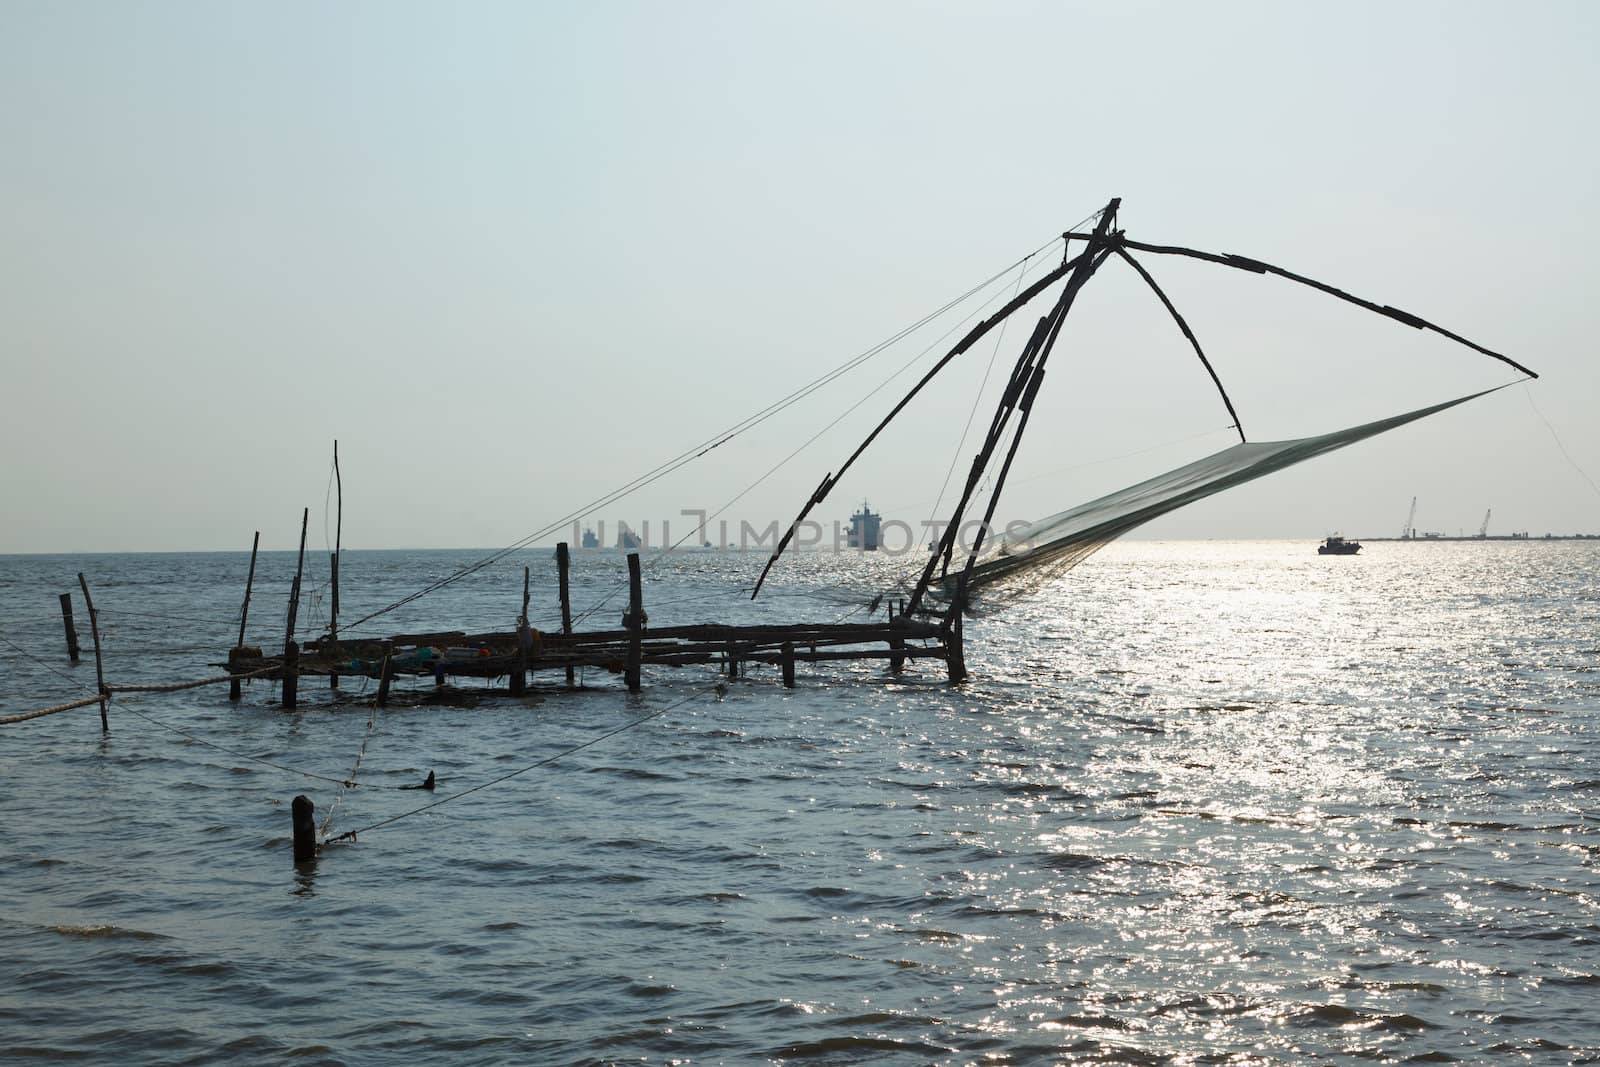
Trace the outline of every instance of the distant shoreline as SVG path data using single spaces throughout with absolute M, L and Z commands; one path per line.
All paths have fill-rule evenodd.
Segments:
M 1463 542 L 1476 542 L 1480 541 L 1525 543 L 1532 542 L 1600 540 L 1600 534 L 1580 534 L 1561 535 L 1548 534 L 1536 537 L 1532 536 L 1502 535 L 1466 535 L 1448 536 L 1444 535 L 1408 538 L 1400 537 L 1363 537 L 1354 539 L 1362 542 L 1414 543 Z
M 1345 539 L 1364 543 L 1413 543 L 1424 544 L 1473 542 L 1539 543 L 1577 541 L 1600 541 L 1600 534 L 1573 534 L 1530 536 L 1492 535 L 1484 536 L 1468 535 L 1407 538 L 1391 537 L 1349 537 Z M 12 558 L 175 555 L 231 555 L 249 557 L 249 551 L 244 549 L 136 549 L 0 552 L 0 559 Z M 1301 543 L 1317 541 L 1317 537 L 1306 535 L 1293 537 L 1254 538 L 1242 537 L 1169 537 L 1147 538 L 1132 536 L 1116 539 L 1123 542 L 1215 543 L 1220 541 Z M 424 547 L 378 548 L 344 547 L 343 553 L 496 553 L 502 548 L 480 546 L 476 547 Z M 681 546 L 677 552 L 728 554 L 769 552 L 770 548 L 758 548 Z M 573 548 L 574 555 L 622 555 L 623 549 L 612 547 L 591 549 Z M 263 549 L 261 555 L 296 555 L 296 548 Z M 553 544 L 526 546 L 518 551 L 554 552 Z M 666 551 L 663 546 L 640 547 L 641 554 L 657 554 Z M 838 554 L 858 554 L 858 549 Z M 814 554 L 815 550 L 805 550 L 806 555 Z

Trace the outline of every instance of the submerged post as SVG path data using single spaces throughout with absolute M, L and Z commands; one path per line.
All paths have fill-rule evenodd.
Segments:
M 294 863 L 299 864 L 315 860 L 317 856 L 316 830 L 314 816 L 315 804 L 306 796 L 302 794 L 297 796 L 292 800 L 293 842 Z
M 784 641 L 781 648 L 781 665 L 783 684 L 786 688 L 795 688 L 795 661 L 794 646 L 791 641 Z
M 241 612 L 239 635 L 235 650 L 244 648 L 246 623 L 259 544 L 259 531 L 255 531 L 247 580 Z M 230 681 L 229 701 L 239 701 L 242 695 L 240 681 L 236 678 Z
M 66 643 L 70 661 L 75 664 L 80 661 L 80 649 L 74 623 L 71 602 L 70 593 L 62 593 L 59 598 L 65 632 Z
M 80 571 L 78 576 L 89 616 L 94 647 L 97 678 L 97 691 L 99 695 L 99 707 L 103 733 L 109 733 L 107 710 L 109 694 L 104 681 L 102 651 L 96 613 L 84 574 Z
M 298 672 L 298 646 L 294 640 L 299 599 L 301 587 L 309 508 L 304 508 L 297 569 L 292 588 L 288 611 L 282 677 L 282 706 L 291 709 L 296 707 Z
M 569 547 L 567 542 L 559 542 L 556 548 L 559 596 L 563 635 L 570 635 L 572 631 L 571 622 L 571 610 L 569 586 L 569 570 L 570 566 Z M 567 686 L 572 687 L 575 682 L 574 668 L 569 664 L 565 671 Z
M 643 615 L 640 560 L 637 552 L 630 552 L 627 557 L 629 578 L 629 609 L 624 621 L 629 634 L 625 680 L 629 691 L 637 693 L 641 687 L 641 671 Z

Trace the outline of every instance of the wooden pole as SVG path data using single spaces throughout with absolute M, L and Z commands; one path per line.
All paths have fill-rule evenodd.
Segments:
M 292 802 L 293 836 L 293 849 L 294 861 L 296 865 L 316 860 L 317 855 L 316 830 L 314 817 L 315 805 L 308 797 L 302 794 L 295 797 Z
M 383 658 L 380 670 L 379 683 L 377 698 L 377 706 L 381 708 L 387 706 L 391 682 L 393 674 L 392 657 L 392 641 L 386 639 L 383 644 Z
M 304 555 L 309 514 L 309 508 L 305 508 L 303 512 L 302 527 L 296 575 L 292 587 L 287 619 L 282 682 L 282 706 L 291 709 L 296 707 L 298 672 L 298 646 L 294 640 L 299 599 L 303 574 Z
M 1029 407 L 1042 379 L 1045 365 L 1078 293 L 1113 250 L 1104 242 L 1120 204 L 1120 198 L 1113 198 L 1102 212 L 1089 244 L 1049 313 L 1040 319 L 1034 332 L 1015 363 L 1009 383 L 998 404 L 983 445 L 975 457 L 965 486 L 951 513 L 937 552 L 930 556 L 911 595 L 908 610 L 916 613 L 934 578 L 934 569 L 943 558 L 946 574 L 968 504 L 977 492 L 989 463 L 1021 401 L 1024 427 Z M 1003 471 L 990 494 L 989 512 L 997 505 L 1004 479 Z M 1015 453 L 1023 429 L 1020 425 L 1013 438 L 1007 464 Z M 974 546 L 965 571 L 970 574 L 979 552 Z
M 246 624 L 259 544 L 259 531 L 255 531 L 247 581 L 241 613 L 239 637 L 235 648 L 242 649 L 244 645 Z M 242 698 L 241 685 L 238 679 L 233 679 L 230 683 L 229 701 L 237 701 Z
M 100 714 L 103 734 L 109 732 L 107 712 L 107 705 L 109 698 L 104 679 L 101 641 L 97 621 L 97 613 L 92 601 L 84 574 L 79 572 L 78 577 L 85 600 L 90 622 L 94 646 Z
M 781 645 L 781 665 L 783 684 L 786 688 L 795 688 L 795 650 L 792 642 L 786 641 Z
M 531 635 L 527 615 L 529 603 L 529 589 L 530 575 L 529 568 L 525 566 L 522 608 L 518 618 L 517 631 L 517 649 L 509 680 L 511 695 L 522 696 L 525 690 L 531 641 Z
M 339 579 L 340 549 L 342 534 L 342 481 L 339 468 L 337 439 L 333 445 L 333 463 L 336 487 L 336 527 L 334 551 L 331 558 L 331 593 L 329 642 L 335 656 L 337 658 L 337 628 L 340 602 L 339 597 L 340 583 Z M 330 688 L 337 689 L 339 678 L 337 671 L 329 671 Z
M 955 601 L 951 615 L 948 617 L 945 636 L 947 665 L 950 684 L 958 684 L 967 677 L 964 655 L 963 618 L 966 605 L 966 577 L 964 573 L 958 580 Z
M 67 649 L 71 663 L 77 664 L 80 659 L 80 651 L 77 634 L 75 628 L 70 597 L 70 593 L 62 593 L 59 598 L 64 625 Z
M 825 477 L 789 528 L 784 533 L 758 579 L 750 599 L 756 599 L 770 569 L 784 551 L 812 508 L 821 503 L 846 472 L 882 432 L 918 394 L 930 382 L 953 360 L 970 348 L 979 339 L 1058 280 L 1081 267 L 1095 249 L 1090 248 L 1043 275 L 990 316 L 980 321 L 925 374 L 880 422 L 835 472 Z M 1109 205 L 1113 211 L 1119 200 Z
M 570 563 L 568 542 L 559 542 L 556 548 L 556 558 L 558 570 L 558 582 L 563 634 L 570 636 L 572 631 L 569 583 L 569 571 Z M 575 683 L 574 668 L 569 665 L 566 669 L 566 683 L 571 688 Z
M 626 627 L 630 634 L 627 655 L 625 680 L 629 691 L 637 693 L 641 687 L 641 667 L 643 614 L 640 560 L 637 552 L 630 552 L 627 557 L 629 580 L 629 609 L 626 621 Z
M 890 668 L 893 673 L 898 674 L 903 671 L 905 662 L 903 651 L 905 647 L 905 640 L 903 636 L 895 636 L 890 639 L 889 643 L 892 653 L 890 660 Z M 898 616 L 897 609 L 899 602 L 891 600 L 890 605 L 890 614 L 889 621 L 892 628 Z
M 282 707 L 289 709 L 297 708 L 299 646 L 295 641 L 288 641 L 286 645 L 283 659 L 282 678 Z

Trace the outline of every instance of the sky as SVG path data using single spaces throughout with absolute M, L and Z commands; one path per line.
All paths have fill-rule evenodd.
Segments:
M 293 548 L 306 506 L 319 549 L 329 528 L 331 451 L 339 441 L 345 547 L 492 547 L 572 536 L 564 516 L 687 532 L 695 508 L 758 528 L 789 518 L 986 298 L 1015 291 L 1014 269 L 954 313 L 615 505 L 584 508 L 892 336 L 1121 196 L 1119 223 L 1132 239 L 1250 255 L 1421 315 L 1516 359 L 1543 376 L 1165 517 L 1142 534 L 1178 538 L 1398 536 L 1415 496 L 1418 529 L 1493 533 L 1600 532 L 1600 399 L 1597 156 L 1592 110 L 1600 95 L 1600 7 L 1588 2 L 1116 3 L 284 3 L 0 1 L 0 552 L 229 550 Z M 1168 257 L 1144 256 L 1211 356 L 1253 440 L 1318 434 L 1516 380 L 1505 365 L 1284 281 Z M 1000 510 L 1001 521 L 1039 517 L 1229 445 L 1229 418 L 1172 320 L 1125 265 L 1108 263 L 1073 308 Z M 953 465 L 959 479 L 1007 369 L 1039 308 L 960 358 L 841 483 L 816 516 L 842 522 L 864 498 L 890 519 L 927 519 Z M 1059 243 L 1024 264 L 1035 271 L 1060 260 Z

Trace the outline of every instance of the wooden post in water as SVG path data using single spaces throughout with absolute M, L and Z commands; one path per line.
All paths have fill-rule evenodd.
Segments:
M 964 573 L 957 581 L 956 599 L 945 626 L 946 657 L 950 684 L 956 684 L 966 679 L 967 673 L 964 656 L 963 629 L 963 618 L 966 605 L 966 577 Z
M 297 705 L 299 647 L 295 641 L 288 641 L 285 648 L 282 671 L 282 706 L 287 709 L 295 709 Z
M 630 636 L 627 654 L 625 680 L 629 691 L 637 693 L 641 687 L 641 671 L 643 614 L 640 560 L 637 552 L 630 552 L 627 557 L 629 580 L 629 607 L 625 623 Z
M 380 670 L 377 698 L 377 706 L 381 708 L 387 706 L 393 672 L 392 659 L 392 641 L 386 639 L 383 643 L 383 658 Z
M 259 531 L 255 531 L 246 588 L 241 611 L 240 628 L 236 649 L 242 649 L 244 645 L 246 624 L 256 562 L 259 545 Z M 236 678 L 230 681 L 229 701 L 239 701 L 242 695 L 240 681 Z
M 794 646 L 792 642 L 786 641 L 782 644 L 781 655 L 781 664 L 783 684 L 786 688 L 795 688 L 795 663 Z
M 292 802 L 293 836 L 293 851 L 295 865 L 315 860 L 317 856 L 316 829 L 314 817 L 315 805 L 306 795 L 296 795 Z
M 525 565 L 522 606 L 517 625 L 517 649 L 509 679 L 510 691 L 513 696 L 523 696 L 525 689 L 531 643 L 531 634 L 528 619 L 530 571 Z
M 68 654 L 71 662 L 75 664 L 80 661 L 80 649 L 74 623 L 70 597 L 70 593 L 62 593 L 59 598 L 63 620 Z
M 89 616 L 94 647 L 97 678 L 97 691 L 99 695 L 99 707 L 103 733 L 109 733 L 107 710 L 109 695 L 104 681 L 102 651 L 96 613 L 84 574 L 80 571 L 78 576 Z
M 342 481 L 339 468 L 337 439 L 333 445 L 333 463 L 336 488 L 336 527 L 334 551 L 331 557 L 331 601 L 330 610 L 329 643 L 337 657 L 337 628 L 340 602 L 339 597 L 340 583 L 339 579 L 340 549 L 342 534 Z M 339 677 L 335 669 L 329 673 L 330 688 L 337 689 Z
M 563 635 L 570 635 L 572 631 L 571 624 L 571 611 L 569 585 L 569 571 L 570 563 L 568 542 L 559 542 L 556 548 L 556 558 L 558 570 L 558 583 Z M 567 686 L 572 687 L 575 683 L 574 667 L 568 665 L 565 672 Z
M 903 671 L 905 662 L 903 651 L 905 647 L 904 636 L 891 637 L 889 644 L 891 649 L 890 666 L 892 673 L 898 674 Z M 903 608 L 903 602 L 891 600 L 889 610 L 889 621 L 891 628 L 895 627 L 896 621 L 901 618 L 897 608 Z
M 305 508 L 303 512 L 302 527 L 296 575 L 292 587 L 288 611 L 282 677 L 282 706 L 291 709 L 296 707 L 298 674 L 298 646 L 294 640 L 299 599 L 303 574 L 304 555 L 309 514 L 309 508 Z

